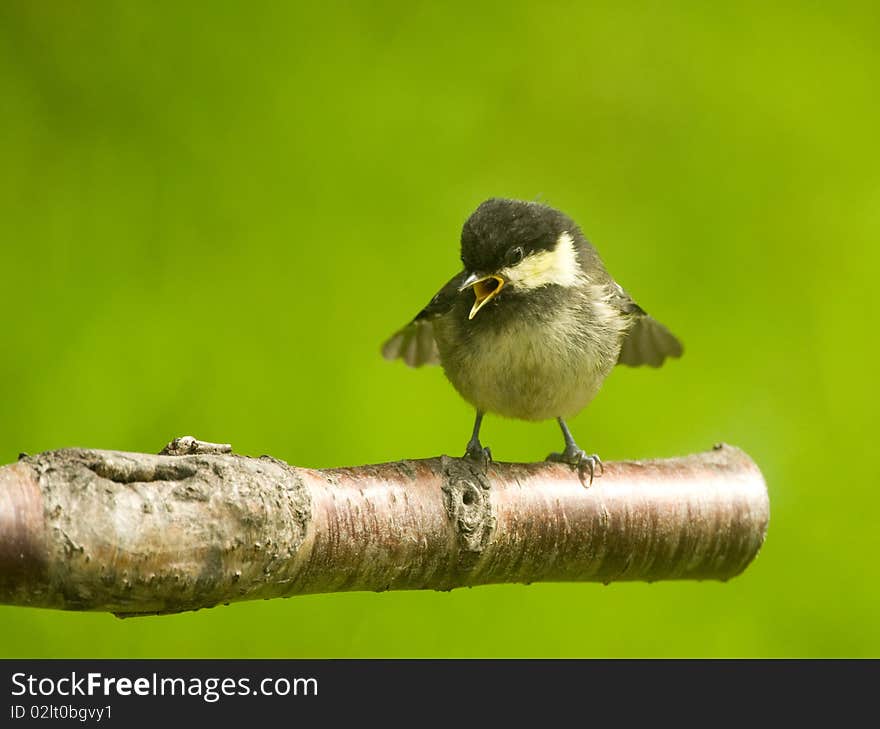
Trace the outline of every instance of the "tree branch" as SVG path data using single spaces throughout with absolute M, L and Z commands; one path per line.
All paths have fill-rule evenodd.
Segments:
M 569 467 L 558 464 L 491 464 L 487 474 L 459 459 L 446 457 L 328 470 L 300 469 L 268 456 L 252 458 L 231 454 L 228 446 L 184 438 L 171 442 L 160 455 L 76 449 L 47 452 L 0 468 L 0 603 L 72 610 L 110 611 L 123 616 L 182 612 L 234 601 L 351 590 L 438 589 L 508 582 L 727 579 L 737 575 L 753 560 L 763 541 L 769 516 L 768 496 L 760 471 L 744 452 L 726 445 L 705 453 L 667 460 L 606 463 L 604 475 L 586 489 Z

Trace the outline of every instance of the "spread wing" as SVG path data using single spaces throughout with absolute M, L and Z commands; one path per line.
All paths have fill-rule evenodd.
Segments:
M 432 299 L 429 303 L 412 321 L 389 338 L 382 346 L 383 357 L 388 360 L 400 358 L 410 367 L 418 367 L 429 364 L 434 365 L 439 364 L 439 354 L 433 331 L 433 322 L 451 309 L 461 285 L 468 275 L 463 271 L 451 279 Z
M 618 364 L 633 366 L 648 365 L 652 367 L 660 367 L 667 357 L 680 357 L 683 353 L 683 347 L 680 341 L 662 324 L 646 313 L 624 290 L 620 289 L 616 302 L 622 311 L 631 317 L 631 325 L 624 337 L 618 359 Z

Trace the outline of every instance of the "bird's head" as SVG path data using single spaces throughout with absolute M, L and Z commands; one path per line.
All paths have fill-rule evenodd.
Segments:
M 464 224 L 461 240 L 461 257 L 467 276 L 460 288 L 460 292 L 474 291 L 474 300 L 468 319 L 473 319 L 481 309 L 491 302 L 502 299 L 505 292 L 528 292 L 552 285 L 570 287 L 583 281 L 583 270 L 578 254 L 578 246 L 583 238 L 576 224 L 564 213 L 542 204 L 508 199 L 493 198 L 482 203 Z

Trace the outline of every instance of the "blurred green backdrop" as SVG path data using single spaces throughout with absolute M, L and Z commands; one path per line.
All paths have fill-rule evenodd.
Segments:
M 106 616 L 0 607 L 0 656 L 819 656 L 880 654 L 876 449 L 876 278 L 880 224 L 880 45 L 880 14 L 873 3 L 460 3 L 55 3 L 7 0 L 0 5 L 0 318 L 0 462 L 63 445 L 154 451 L 175 435 L 190 434 L 309 466 L 347 465 L 463 451 L 473 416 L 436 369 L 416 371 L 380 359 L 379 342 L 418 310 L 457 267 L 459 226 L 480 200 L 494 195 L 542 199 L 570 213 L 599 247 L 612 274 L 686 342 L 686 357 L 660 370 L 616 370 L 596 402 L 572 424 L 582 443 L 607 459 L 665 456 L 706 449 L 720 439 L 744 447 L 763 469 L 771 491 L 772 519 L 766 546 L 748 572 L 730 583 L 500 586 L 441 593 L 344 594 L 235 605 L 180 616 L 122 621 Z M 501 460 L 538 460 L 559 444 L 557 427 L 487 419 L 484 438 Z

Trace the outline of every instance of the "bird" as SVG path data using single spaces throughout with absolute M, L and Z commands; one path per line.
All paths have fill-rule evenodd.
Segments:
M 460 254 L 463 270 L 451 278 L 413 319 L 382 344 L 382 355 L 389 360 L 401 359 L 412 368 L 439 363 L 452 386 L 476 410 L 475 421 L 463 458 L 487 468 L 493 453 L 479 441 L 483 416 L 488 413 L 526 421 L 558 420 L 564 440 L 564 450 L 550 454 L 546 460 L 568 464 L 592 484 L 597 469 L 603 471 L 601 458 L 580 448 L 565 422 L 588 406 L 615 365 L 659 367 L 668 357 L 681 357 L 683 344 L 666 327 L 648 314 L 608 273 L 598 253 L 571 217 L 545 203 L 493 197 L 481 203 L 465 222 L 461 231 Z

